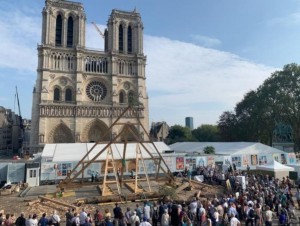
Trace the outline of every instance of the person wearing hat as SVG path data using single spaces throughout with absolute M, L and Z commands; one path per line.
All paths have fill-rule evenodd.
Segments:
M 139 226 L 153 226 L 147 221 L 147 217 L 143 217 L 143 222 L 140 223 Z

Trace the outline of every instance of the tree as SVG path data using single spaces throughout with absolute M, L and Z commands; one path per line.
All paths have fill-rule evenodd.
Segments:
M 178 142 L 191 141 L 195 141 L 195 140 L 192 135 L 191 130 L 189 128 L 178 125 L 173 125 L 175 126 L 171 126 L 169 132 L 167 139 L 168 139 L 168 143 L 171 144 Z
M 236 106 L 234 112 L 224 112 L 220 117 L 218 124 L 222 140 L 227 141 L 259 141 L 263 143 L 271 145 L 273 138 L 273 134 L 276 124 L 283 123 L 292 126 L 294 133 L 294 140 L 296 147 L 300 147 L 300 66 L 296 64 L 288 64 L 283 67 L 284 70 L 276 71 L 267 79 L 263 83 L 257 90 L 248 92 L 240 102 Z
M 215 142 L 220 141 L 219 129 L 217 125 L 214 125 L 204 124 L 202 125 L 196 129 L 192 130 L 192 134 L 197 141 L 204 142 Z
M 215 154 L 215 148 L 212 146 L 208 146 L 204 147 L 203 151 L 205 155 L 206 154 Z

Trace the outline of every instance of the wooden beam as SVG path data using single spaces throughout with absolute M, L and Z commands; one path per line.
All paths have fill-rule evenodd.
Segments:
M 42 201 L 47 201 L 60 205 L 73 209 L 77 210 L 77 207 L 73 205 L 68 204 L 64 202 L 62 202 L 48 198 L 43 196 L 39 196 L 39 197 L 41 200 Z

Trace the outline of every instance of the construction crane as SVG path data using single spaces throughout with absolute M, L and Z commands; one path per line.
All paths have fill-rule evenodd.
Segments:
M 104 35 L 96 24 L 97 23 L 91 22 L 94 26 L 95 28 L 102 38 L 105 38 L 105 35 Z

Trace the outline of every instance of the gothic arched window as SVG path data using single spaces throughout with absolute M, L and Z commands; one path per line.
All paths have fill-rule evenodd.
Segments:
M 73 93 L 72 95 L 72 90 L 69 88 L 67 88 L 65 92 L 65 101 L 72 101 L 72 97 Z
M 128 27 L 127 42 L 128 48 L 127 49 L 128 53 L 132 53 L 132 30 L 131 26 Z
M 135 100 L 134 94 L 131 90 L 128 94 L 128 103 L 130 104 L 134 104 Z
M 67 47 L 73 47 L 73 18 L 71 16 L 68 18 L 68 22 L 67 35 Z
M 119 52 L 123 52 L 124 48 L 123 50 L 123 28 L 122 23 L 119 27 Z
M 55 88 L 54 91 L 54 96 L 53 100 L 55 101 L 59 101 L 60 100 L 60 96 L 61 92 L 59 88 Z
M 123 91 L 122 90 L 119 94 L 119 103 L 125 103 L 125 96 Z
M 56 46 L 61 46 L 62 44 L 62 16 L 60 15 L 58 15 L 56 19 L 56 31 L 55 42 Z

